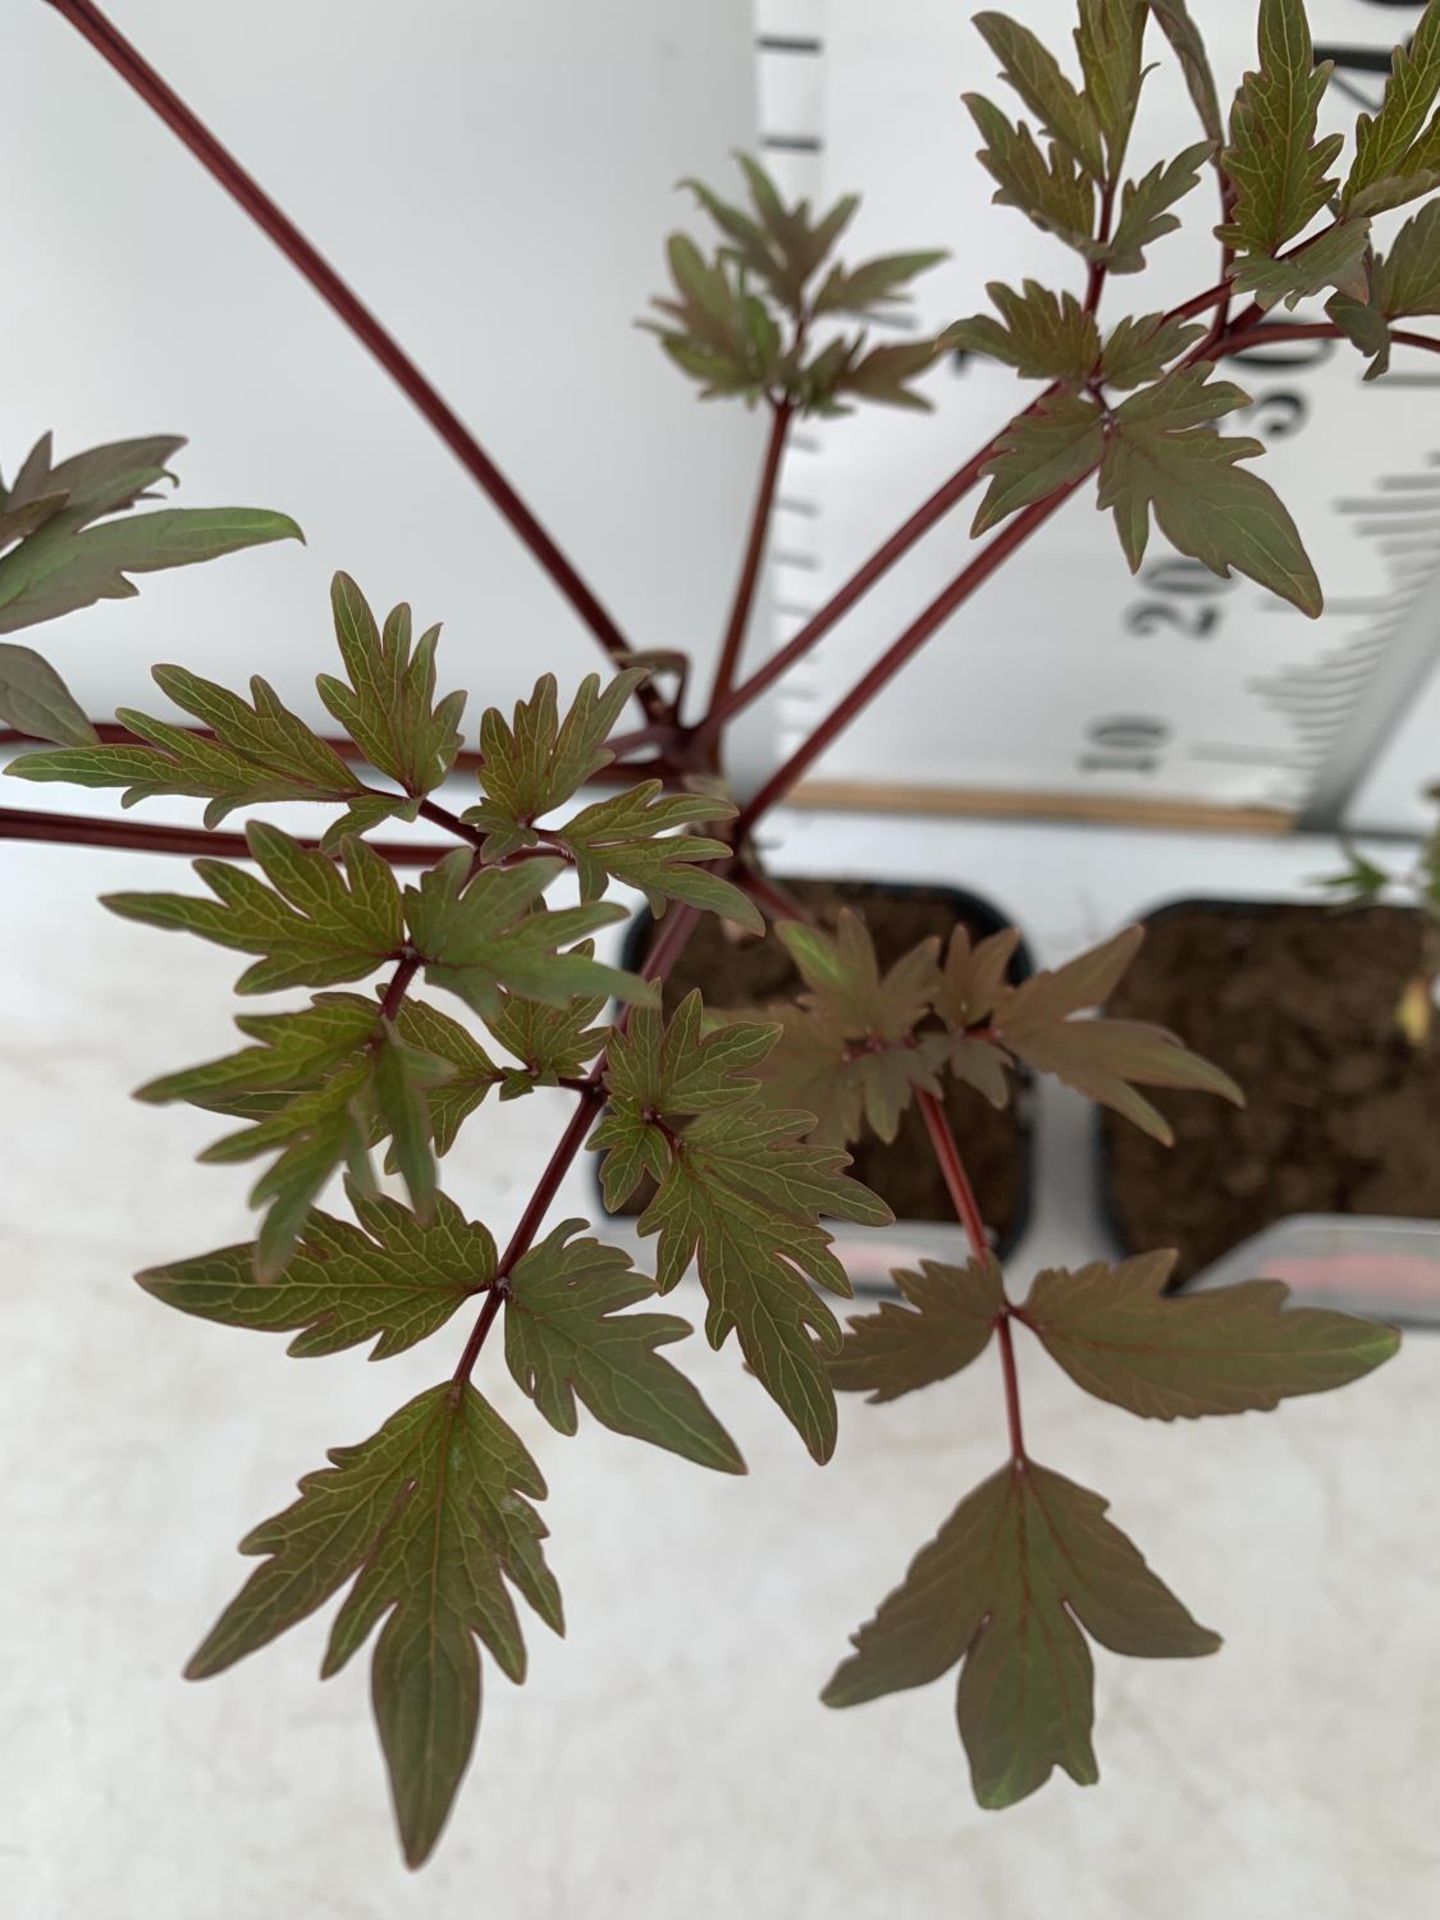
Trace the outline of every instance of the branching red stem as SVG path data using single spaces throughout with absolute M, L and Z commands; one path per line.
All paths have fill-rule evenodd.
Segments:
M 781 801 L 813 763 L 937 631 L 1020 545 L 1062 505 L 1087 477 L 1088 473 L 1017 514 L 897 639 L 744 807 L 731 829 L 735 843 L 739 846 L 764 814 Z
M 388 373 L 482 489 L 612 660 L 629 651 L 629 644 L 607 610 L 492 459 L 403 349 L 307 238 L 92 0 L 48 0 L 155 112 L 225 190 L 241 206 Z M 638 694 L 651 720 L 662 716 L 658 697 L 647 685 Z
M 746 547 L 715 675 L 710 702 L 710 711 L 730 692 L 740 660 L 754 602 L 793 406 L 787 397 L 772 402 L 771 423 L 750 525 Z

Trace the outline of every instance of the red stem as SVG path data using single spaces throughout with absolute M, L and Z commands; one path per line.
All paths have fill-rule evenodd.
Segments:
M 810 651 L 895 564 L 977 485 L 997 446 L 993 438 L 940 486 L 800 630 L 789 642 L 714 707 L 696 729 L 696 744 L 708 744 L 733 717 L 768 691 L 800 658 Z M 1228 296 L 1228 283 L 1218 283 L 1168 312 L 1166 319 L 1185 319 L 1210 309 Z M 1024 417 L 1061 390 L 1061 383 L 1054 383 L 1020 417 Z
M 951 617 L 1010 555 L 1090 476 L 1087 472 L 1016 515 L 982 552 L 961 572 L 886 651 L 745 806 L 731 828 L 734 844 L 740 845 L 762 815 L 779 802 L 823 752 L 894 677 L 945 621 Z
M 944 1176 L 948 1192 L 964 1230 L 973 1260 L 983 1264 L 989 1255 L 989 1244 L 978 1201 L 961 1156 L 943 1105 L 938 1096 L 922 1092 L 916 1096 L 937 1161 Z
M 578 1090 L 579 1102 L 545 1169 L 500 1260 L 498 1274 L 458 1362 L 454 1377 L 457 1384 L 470 1376 L 508 1292 L 508 1277 L 533 1241 L 562 1182 L 588 1136 L 607 1095 L 604 1080 L 607 1055 L 602 1053 Z M 661 931 L 640 971 L 646 980 L 662 980 L 680 956 L 700 915 L 697 908 L 673 904 L 660 924 Z M 616 1024 L 616 1033 L 625 1031 L 631 1010 L 627 1007 Z
M 743 560 L 717 668 L 710 701 L 711 712 L 731 691 L 745 640 L 770 523 L 772 508 L 793 407 L 788 397 L 772 403 L 772 419 Z
M 1016 1468 L 1023 1468 L 1027 1461 L 1023 1432 L 1018 1374 L 1016 1363 L 1011 1318 L 1008 1311 L 997 1317 L 996 1330 L 1001 1358 L 1009 1439 L 1012 1463 Z
M 813 924 L 814 917 L 803 906 L 788 895 L 768 877 L 755 868 L 742 863 L 737 865 L 729 877 L 745 892 L 777 923 L 795 921 Z
M 481 488 L 605 650 L 615 660 L 630 649 L 615 621 L 495 463 L 397 342 L 298 228 L 91 0 L 48 0 L 152 109 L 289 260 L 388 373 Z M 660 719 L 663 710 L 654 689 L 646 686 L 637 693 L 650 719 Z
M 383 1020 L 394 1019 L 416 974 L 422 964 L 421 956 L 410 951 L 400 960 L 383 996 L 380 1011 Z

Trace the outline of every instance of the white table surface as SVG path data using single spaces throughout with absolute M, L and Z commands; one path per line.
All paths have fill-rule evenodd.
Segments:
M 480 1382 L 533 1448 L 552 1487 L 545 1511 L 571 1626 L 564 1644 L 534 1625 L 531 1678 L 520 1691 L 489 1675 L 477 1758 L 438 1856 L 418 1880 L 398 1864 L 361 1661 L 320 1686 L 321 1620 L 203 1687 L 181 1682 L 181 1663 L 247 1570 L 232 1546 L 332 1444 L 356 1440 L 451 1365 L 457 1332 L 388 1363 L 288 1360 L 280 1343 L 164 1313 L 126 1275 L 245 1234 L 242 1177 L 188 1159 L 216 1130 L 213 1116 L 128 1103 L 141 1078 L 225 1048 L 233 957 L 113 919 L 92 904 L 101 889 L 177 884 L 180 874 L 144 856 L 5 847 L 9 925 L 0 955 L 0 1085 L 9 1136 L 0 1188 L 5 1363 L 0 1695 L 7 1789 L 0 1799 L 0 1910 L 21 1920 L 440 1920 L 483 1913 L 509 1920 L 788 1920 L 952 1916 L 1084 1920 L 1420 1920 L 1440 1909 L 1434 1758 L 1440 1747 L 1440 1509 L 1433 1470 L 1440 1411 L 1440 1342 L 1417 1335 L 1378 1379 L 1268 1415 L 1163 1428 L 1086 1400 L 1036 1352 L 1022 1355 L 1027 1429 L 1038 1457 L 1105 1493 L 1158 1571 L 1227 1643 L 1214 1661 L 1136 1663 L 1096 1651 L 1099 1788 L 1083 1792 L 1063 1780 L 999 1816 L 973 1807 L 946 1684 L 835 1715 L 814 1698 L 856 1626 L 963 1492 L 1000 1460 L 1004 1423 L 993 1355 L 956 1381 L 881 1410 L 846 1401 L 837 1459 L 822 1473 L 736 1361 L 693 1340 L 679 1354 L 747 1454 L 749 1479 L 714 1477 L 585 1423 L 572 1443 L 546 1429 L 494 1364 Z M 1318 847 L 1055 828 L 797 817 L 786 823 L 785 866 L 956 881 L 986 891 L 1019 918 L 1042 961 L 1059 960 L 1159 899 L 1186 893 L 1287 893 L 1328 861 Z M 479 1115 L 448 1162 L 456 1197 L 503 1232 L 567 1110 L 564 1096 L 543 1095 Z M 1014 1270 L 1100 1251 L 1084 1107 L 1047 1089 L 1041 1113 L 1037 1213 Z M 588 1206 L 588 1168 L 574 1176 L 553 1217 Z M 698 1318 L 689 1282 L 674 1303 Z

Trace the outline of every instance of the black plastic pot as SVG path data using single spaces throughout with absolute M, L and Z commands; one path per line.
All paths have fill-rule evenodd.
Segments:
M 1339 1215 L 1440 1218 L 1440 1045 L 1419 1053 L 1406 1043 L 1392 1016 L 1401 991 L 1419 959 L 1419 916 L 1392 906 L 1341 914 L 1323 905 L 1194 898 L 1167 903 L 1144 918 L 1151 935 L 1108 1010 L 1113 1014 L 1157 1021 L 1233 1075 L 1248 1094 L 1243 1113 L 1201 1095 L 1160 1093 L 1156 1100 L 1176 1129 L 1176 1147 L 1167 1151 L 1109 1113 L 1098 1116 L 1099 1196 L 1104 1223 L 1122 1254 L 1179 1244 L 1175 1285 L 1184 1285 L 1237 1245 L 1292 1215 Z
M 896 1228 L 883 1232 L 835 1227 L 837 1250 L 860 1291 L 889 1290 L 889 1271 L 920 1257 L 945 1257 L 957 1234 L 953 1213 L 941 1186 L 932 1218 L 908 1219 L 888 1193 L 897 1214 Z M 868 898 L 905 903 L 949 916 L 948 925 L 965 924 L 974 940 L 983 939 L 1014 924 L 989 901 L 962 888 L 845 878 L 796 879 L 786 875 L 782 881 L 788 892 L 820 889 L 831 898 L 861 889 Z M 1018 1161 L 1008 1214 L 996 1243 L 996 1251 L 1003 1260 L 1018 1242 L 1028 1222 L 1032 1195 L 1033 1167 L 1028 1080 L 1020 1080 L 1008 1119 Z M 904 1130 L 892 1149 L 873 1142 L 859 1149 L 867 1157 L 857 1173 L 884 1194 L 885 1182 L 875 1167 L 890 1152 L 902 1157 L 906 1168 L 929 1163 L 929 1147 L 907 1150 Z M 952 1113 L 963 1147 L 966 1127 L 984 1126 L 988 1130 L 1004 1124 L 972 1090 L 961 1088 Z M 655 923 L 644 909 L 629 926 L 623 949 L 623 965 L 635 971 L 643 964 Z M 1011 964 L 1010 978 L 1018 984 L 1034 970 L 1030 952 L 1022 937 Z M 882 963 L 889 964 L 898 954 L 884 951 L 884 926 L 877 929 Z M 772 988 L 761 997 L 776 1000 L 789 988 Z M 788 968 L 788 958 L 778 949 L 773 965 Z M 685 985 L 696 984 L 682 971 L 671 978 Z M 712 1004 L 727 1004 L 710 994 Z M 842 899 L 837 904 L 860 904 Z

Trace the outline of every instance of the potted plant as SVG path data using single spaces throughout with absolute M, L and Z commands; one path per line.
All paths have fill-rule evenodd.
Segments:
M 1429 1120 L 1440 1101 L 1440 1056 L 1434 1044 L 1434 1001 L 1440 970 L 1440 834 L 1431 834 L 1407 869 L 1391 870 L 1345 841 L 1343 868 L 1318 882 L 1330 897 L 1324 903 L 1180 900 L 1147 916 L 1147 948 L 1111 1003 L 1114 1014 L 1180 1024 L 1252 1091 L 1244 1110 L 1219 1120 L 1182 1095 L 1170 1109 L 1175 1151 L 1163 1156 L 1103 1124 L 1106 1207 L 1123 1248 L 1138 1248 L 1155 1218 L 1167 1218 L 1179 1252 L 1173 1282 L 1183 1283 L 1245 1239 L 1290 1216 L 1340 1214 L 1440 1221 L 1440 1175 L 1428 1142 Z
M 771 426 L 757 505 L 709 699 L 690 709 L 667 657 L 638 654 L 513 489 L 403 354 L 89 0 L 57 0 L 401 378 L 601 643 L 608 669 L 562 697 L 549 674 L 508 715 L 490 707 L 467 733 L 431 627 L 417 638 L 406 606 L 379 620 L 346 574 L 331 587 L 341 673 L 320 678 L 335 737 L 317 735 L 261 680 L 246 698 L 183 668 L 156 671 L 179 720 L 126 709 L 105 738 L 49 669 L 8 653 L 10 722 L 55 743 L 18 756 L 19 777 L 207 800 L 205 831 L 124 829 L 123 845 L 196 852 L 204 893 L 129 892 L 106 899 L 112 912 L 244 953 L 243 995 L 300 989 L 303 1003 L 241 1014 L 238 1050 L 195 1067 L 160 1062 L 141 1099 L 197 1104 L 228 1125 L 205 1159 L 267 1162 L 252 1196 L 262 1219 L 245 1245 L 158 1256 L 140 1281 L 162 1303 L 246 1329 L 287 1333 L 301 1357 L 369 1344 L 378 1358 L 438 1337 L 434 1384 L 302 1479 L 298 1499 L 245 1538 L 255 1568 L 189 1662 L 194 1678 L 230 1667 L 339 1594 L 324 1670 L 337 1671 L 375 1635 L 371 1690 L 405 1857 L 418 1865 L 434 1847 L 473 1754 L 484 1656 L 518 1681 L 527 1655 L 512 1590 L 554 1631 L 564 1623 L 532 1454 L 483 1392 L 500 1365 L 560 1433 L 593 1419 L 720 1472 L 744 1471 L 736 1445 L 662 1349 L 690 1331 L 675 1315 L 628 1311 L 697 1271 L 711 1345 L 730 1341 L 817 1462 L 835 1446 L 837 1390 L 887 1400 L 960 1372 L 994 1341 L 1005 1381 L 993 1475 L 964 1497 L 838 1667 L 823 1697 L 841 1707 L 959 1671 L 958 1716 L 978 1801 L 1007 1807 L 1060 1770 L 1093 1782 L 1091 1639 L 1127 1655 L 1193 1657 L 1218 1646 L 1106 1514 L 1107 1501 L 1038 1460 L 1022 1419 L 1015 1342 L 1034 1337 L 1082 1389 L 1141 1418 L 1230 1414 L 1354 1380 L 1395 1351 L 1394 1331 L 1336 1313 L 1286 1308 L 1283 1285 L 1253 1281 L 1198 1299 L 1165 1300 L 1168 1253 L 1044 1273 L 1011 1291 L 994 1256 L 944 1093 L 951 1083 L 1003 1108 L 1021 1070 L 1054 1075 L 1151 1133 L 1165 1128 L 1144 1087 L 1240 1097 L 1230 1079 L 1158 1026 L 1083 1016 L 1115 994 L 1143 939 L 1129 928 L 1055 971 L 1014 979 L 1014 930 L 921 939 L 887 966 L 858 914 L 815 921 L 758 862 L 754 829 L 852 718 L 1068 497 L 1095 478 L 1133 568 L 1156 525 L 1183 553 L 1222 573 L 1233 566 L 1312 614 L 1321 588 L 1284 505 L 1248 464 L 1262 448 L 1215 429 L 1246 397 L 1214 372 L 1282 300 L 1329 292 L 1325 325 L 1375 354 L 1409 342 L 1405 301 L 1371 249 L 1371 213 L 1432 191 L 1425 118 L 1440 91 L 1440 0 L 1347 169 L 1317 132 L 1318 75 L 1300 0 L 1261 0 L 1258 69 L 1244 80 L 1226 128 L 1198 34 L 1181 0 L 1083 0 L 1077 82 L 1032 34 L 994 13 L 976 22 L 1044 139 L 978 94 L 968 99 L 998 193 L 1085 261 L 1084 294 L 995 286 L 995 312 L 959 321 L 943 342 L 994 356 L 1043 386 L 776 655 L 746 670 L 743 654 L 780 449 L 792 420 L 867 399 L 908 405 L 940 342 L 870 346 L 862 323 L 932 256 L 844 264 L 835 254 L 853 203 L 814 215 L 745 161 L 748 206 L 696 189 L 721 238 L 710 254 L 677 236 L 658 330 L 666 353 L 705 390 L 763 407 Z M 753 794 L 726 791 L 725 730 L 948 510 L 984 483 L 974 558 Z M 867 1127 L 885 1138 L 914 1110 L 965 1238 L 965 1257 L 896 1272 L 901 1296 L 842 1328 L 822 1294 L 851 1291 L 827 1223 L 886 1224 L 890 1209 L 847 1171 L 843 1146 Z M 573 1096 L 572 1114 L 514 1220 L 472 1223 L 443 1191 L 440 1164 L 458 1134 L 543 1084 Z M 659 997 L 704 915 L 753 932 L 772 922 L 804 985 L 779 1022 Z M 1101 315 L 1115 278 L 1141 266 L 1210 169 L 1225 207 L 1217 280 L 1168 311 Z M 1149 34 L 1181 60 L 1204 137 L 1139 173 L 1126 163 Z M 561 1178 L 590 1146 L 612 1207 L 649 1179 L 644 1266 L 584 1222 L 548 1218 Z M 53 484 L 47 510 L 0 562 L 0 585 L 65 574 L 80 605 L 92 543 Z M 612 886 L 646 894 L 659 926 L 637 967 L 607 964 L 593 942 L 627 914 Z M 331 816 L 318 846 L 263 822 L 222 834 L 223 816 L 261 801 L 323 803 Z M 114 829 L 11 816 L 6 830 L 115 843 Z M 426 849 L 386 838 L 392 820 L 422 818 L 444 840 Z M 1434 227 L 1422 211 L 1395 245 L 1434 261 Z M 466 750 L 470 804 L 447 804 Z

